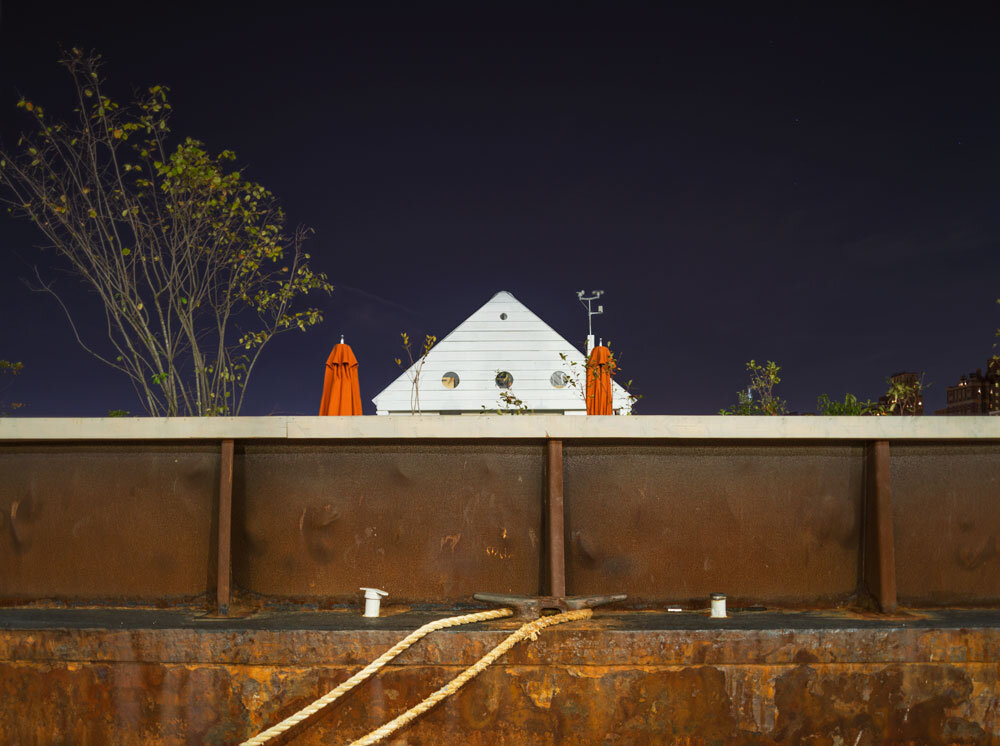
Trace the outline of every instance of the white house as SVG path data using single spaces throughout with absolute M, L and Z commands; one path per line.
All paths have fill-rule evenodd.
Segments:
M 500 291 L 431 349 L 419 373 L 419 413 L 432 415 L 481 414 L 512 407 L 500 397 L 505 390 L 535 414 L 586 414 L 585 398 L 574 381 L 584 384 L 586 357 L 507 291 Z M 415 364 L 373 398 L 379 415 L 414 413 L 414 388 L 412 380 L 417 368 Z M 613 406 L 617 415 L 630 413 L 632 399 L 621 386 L 613 382 Z

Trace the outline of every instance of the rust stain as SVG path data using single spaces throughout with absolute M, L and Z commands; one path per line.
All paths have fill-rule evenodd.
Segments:
M 23 538 L 20 534 L 17 523 L 17 515 L 20 504 L 20 500 L 15 500 L 11 503 L 10 512 L 10 525 L 12 538 L 15 546 L 18 547 L 22 546 L 24 542 Z
M 982 565 L 998 556 L 997 539 L 995 536 L 991 536 L 978 550 L 973 550 L 963 547 L 959 548 L 957 555 L 957 563 L 963 568 L 969 570 L 974 570 Z
M 554 696 L 558 693 L 558 689 L 554 681 L 554 677 L 547 677 L 541 681 L 535 680 L 530 680 L 525 682 L 524 687 L 526 693 L 536 707 L 544 709 L 550 709 L 552 702 Z

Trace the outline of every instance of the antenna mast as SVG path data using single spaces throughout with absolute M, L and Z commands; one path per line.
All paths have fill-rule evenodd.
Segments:
M 604 294 L 604 290 L 597 290 L 591 291 L 593 295 L 587 296 L 585 290 L 581 290 L 577 292 L 577 296 L 581 303 L 587 311 L 588 319 L 588 326 L 587 347 L 586 354 L 589 356 L 594 347 L 594 336 L 592 330 L 592 320 L 593 316 L 603 314 L 603 305 L 598 305 L 596 312 L 592 306 L 592 302 L 597 300 Z

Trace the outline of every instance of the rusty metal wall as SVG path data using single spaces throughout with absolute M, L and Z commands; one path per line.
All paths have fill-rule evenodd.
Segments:
M 238 445 L 234 479 L 234 582 L 237 590 L 280 598 L 354 602 L 360 586 L 376 586 L 388 591 L 392 600 L 444 602 L 469 599 L 474 592 L 483 590 L 537 595 L 541 571 L 544 444 L 423 443 L 350 445 L 346 444 L 272 444 Z
M 858 575 L 860 513 L 863 488 L 864 450 L 862 443 L 830 444 L 665 442 L 657 445 L 593 445 L 569 441 L 564 449 L 567 585 L 570 594 L 628 593 L 631 602 L 654 604 L 696 600 L 706 605 L 710 592 L 724 592 L 737 604 L 777 603 L 822 606 L 845 602 L 855 593 Z
M 465 600 L 476 590 L 538 594 L 546 574 L 545 442 L 476 442 L 238 442 L 235 472 L 233 562 L 236 591 L 285 602 L 336 603 L 355 599 L 360 585 L 385 585 L 395 599 L 438 603 Z M 857 584 L 865 458 L 863 443 L 645 441 L 641 443 L 567 441 L 564 450 L 565 527 L 568 593 L 626 592 L 637 605 L 704 601 L 710 592 L 725 591 L 733 604 L 837 605 L 851 599 Z M 164 605 L 204 597 L 215 585 L 220 443 L 2 444 L 0 452 L 0 604 L 45 599 L 74 603 L 118 601 Z M 1000 596 L 1000 443 L 892 443 L 890 450 L 895 561 L 899 600 L 904 605 L 999 605 Z
M 893 443 L 891 447 L 891 476 L 894 519 L 897 592 L 901 603 L 911 605 L 1000 604 L 1000 443 L 973 444 L 967 443 Z
M 958 744 L 989 746 L 1000 743 L 1000 634 L 997 627 L 906 629 L 897 627 L 828 629 L 691 630 L 636 628 L 630 619 L 613 616 L 545 631 L 536 642 L 520 645 L 458 693 L 394 738 L 393 744 L 607 744 L 612 743 L 751 744 Z M 286 717 L 347 678 L 401 637 L 401 631 L 257 630 L 36 630 L 0 630 L 0 742 L 7 744 L 159 746 L 233 744 Z M 498 629 L 473 631 L 459 630 L 435 633 L 284 743 L 306 746 L 349 742 L 397 715 L 463 670 L 506 634 Z
M 205 594 L 215 584 L 215 515 L 213 509 L 218 483 L 218 446 L 214 444 L 130 444 L 2 445 L 0 453 L 0 601 L 44 599 L 73 602 L 108 601 L 163 603 Z

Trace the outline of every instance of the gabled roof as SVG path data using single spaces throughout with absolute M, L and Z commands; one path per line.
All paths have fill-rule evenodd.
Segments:
M 500 291 L 436 345 L 429 353 L 420 375 L 419 396 L 421 412 L 478 412 L 503 408 L 496 379 L 499 372 L 506 371 L 514 378 L 509 390 L 533 411 L 584 413 L 586 404 L 578 390 L 569 385 L 559 388 L 552 384 L 552 375 L 559 371 L 573 374 L 582 381 L 585 358 L 583 354 L 507 291 Z M 411 412 L 411 376 L 415 368 L 409 369 L 373 398 L 379 413 Z M 628 395 L 619 385 L 613 383 L 615 408 L 628 404 Z M 457 374 L 458 385 L 452 389 L 444 385 L 441 379 L 448 373 Z

